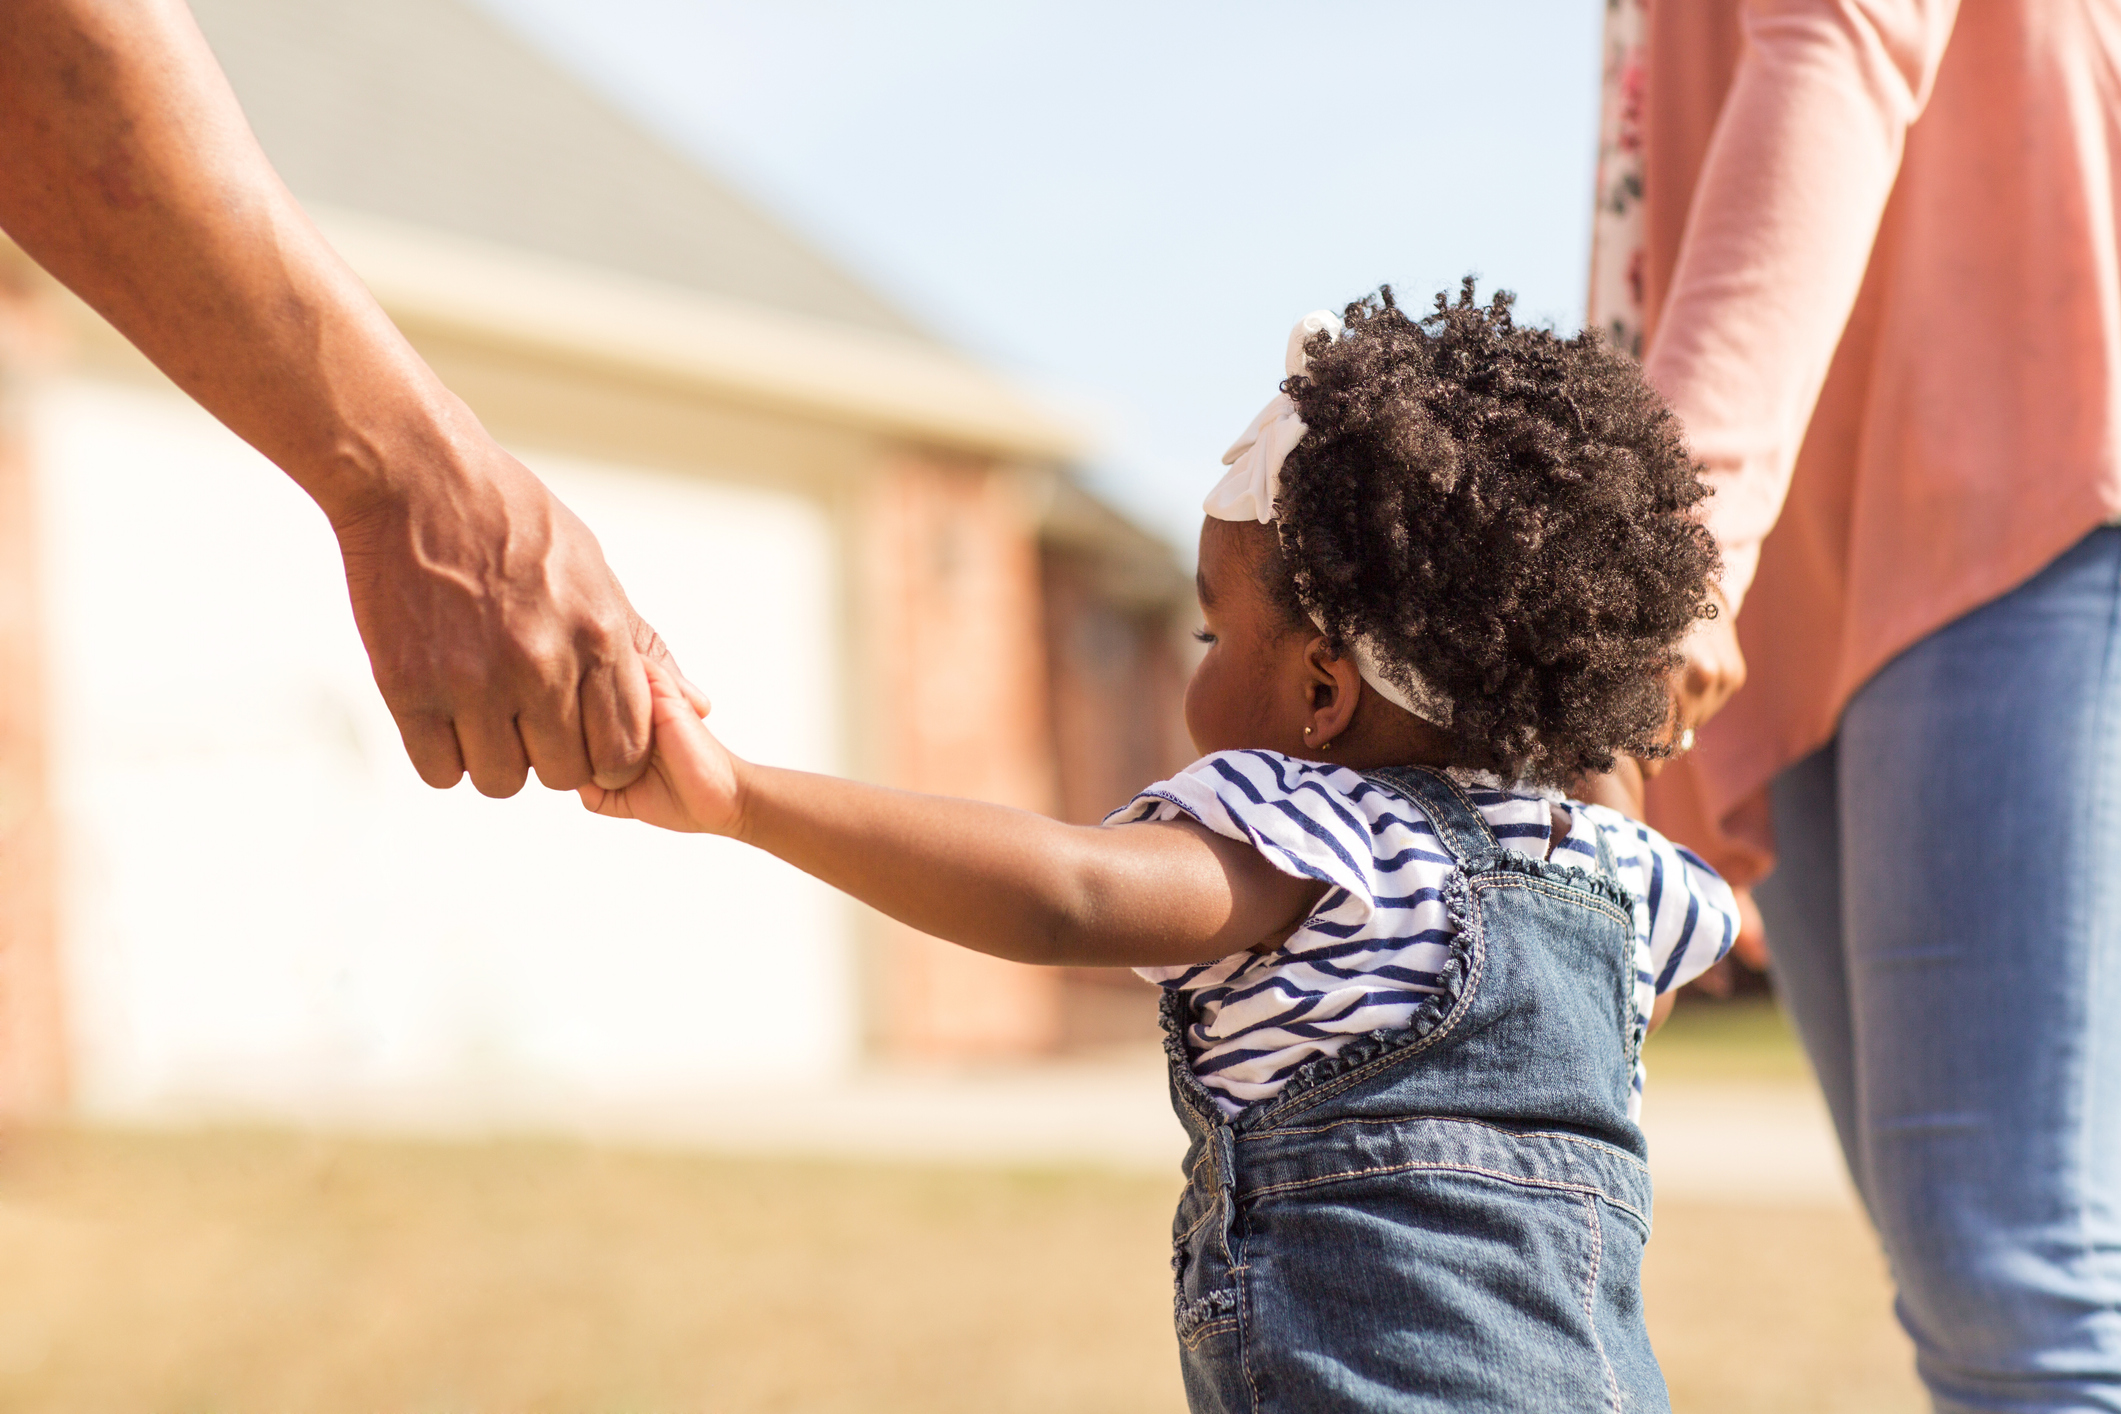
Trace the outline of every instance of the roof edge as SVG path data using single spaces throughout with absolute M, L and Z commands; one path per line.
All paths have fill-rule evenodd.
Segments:
M 731 300 L 431 228 L 320 205 L 308 208 L 320 228 L 395 321 L 567 366 L 644 378 L 712 397 L 799 414 L 949 449 L 1041 462 L 1065 462 L 1083 454 L 1088 438 L 1076 428 L 1006 380 L 955 354 L 915 340 Z

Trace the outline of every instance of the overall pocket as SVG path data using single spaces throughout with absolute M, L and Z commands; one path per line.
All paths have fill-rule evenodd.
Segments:
M 1204 1145 L 1181 1197 L 1173 1224 L 1174 1326 L 1182 1349 L 1190 1353 L 1215 1335 L 1235 1332 L 1238 1314 L 1237 1272 L 1230 1248 L 1232 1201 Z
M 1507 1181 L 1473 1166 L 1425 1165 L 1394 1172 L 1354 1172 L 1246 1197 L 1241 1221 L 1247 1306 L 1246 1379 L 1259 1408 L 1277 1410 L 1364 1408 L 1415 1414 L 1511 1414 L 1530 1409 L 1604 1411 L 1664 1409 L 1662 1385 L 1610 1360 L 1609 1339 L 1627 1332 L 1627 1313 L 1614 1310 L 1613 1297 L 1633 1289 L 1632 1269 L 1616 1272 L 1605 1248 L 1610 1215 L 1593 1191 Z M 1629 1255 L 1639 1254 L 1639 1234 L 1630 1230 Z

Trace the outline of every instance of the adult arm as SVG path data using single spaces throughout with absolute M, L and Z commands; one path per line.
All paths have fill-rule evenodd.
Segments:
M 643 655 L 668 659 L 655 635 L 633 612 L 591 533 L 444 388 L 300 210 L 261 152 L 226 81 L 182 0 L 9 0 L 0 10 L 0 225 L 23 249 L 119 329 L 175 383 L 284 470 L 323 509 L 339 539 L 356 619 L 380 688 L 422 779 L 445 788 L 467 771 L 484 794 L 513 795 L 533 767 L 550 788 L 625 784 L 644 768 L 650 741 Z
M 584 804 L 600 813 L 676 830 L 726 835 L 760 848 L 923 932 L 993 955 L 1026 963 L 1104 966 L 1173 966 L 1210 961 L 1286 938 L 1326 893 L 1325 883 L 1284 875 L 1252 848 L 1188 820 L 1103 826 L 1071 826 L 1031 813 L 975 801 L 917 794 L 745 762 L 720 745 L 660 671 L 652 673 L 656 743 L 650 770 L 621 792 L 585 787 Z
M 1674 275 L 1645 364 L 1646 373 L 1675 409 L 1713 490 L 1706 521 L 1724 551 L 1723 592 L 1729 611 L 1703 624 L 1687 645 L 1688 667 L 1678 688 L 1680 723 L 1699 726 L 1742 683 L 1744 670 L 1731 624 L 1757 569 L 1761 544 L 1779 516 L 1803 436 L 1860 287 L 1885 205 L 1898 173 L 1907 131 L 1926 104 L 1956 18 L 1957 0 L 1750 0 L 1745 13 L 1746 46 L 1699 176 Z

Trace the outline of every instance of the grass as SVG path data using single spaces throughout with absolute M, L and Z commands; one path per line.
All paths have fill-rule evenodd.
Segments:
M 1169 1323 L 1168 1224 L 1176 1177 L 750 1160 L 536 1142 L 391 1142 L 264 1132 L 51 1131 L 14 1136 L 0 1155 L 0 1411 L 157 1411 L 179 1414 L 715 1411 L 1174 1414 L 1183 1408 Z M 1661 1204 L 1646 1280 L 1653 1330 L 1681 1411 L 1884 1414 L 1917 1409 L 1874 1248 L 1853 1213 Z
M 1685 994 L 1669 1019 L 1645 1044 L 1644 1053 L 1651 1084 L 1749 1082 L 1812 1085 L 1812 1075 L 1789 1021 L 1772 999 L 1757 995 L 1724 1000 Z

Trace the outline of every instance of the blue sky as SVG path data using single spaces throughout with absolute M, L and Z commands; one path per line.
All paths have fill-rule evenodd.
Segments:
M 1469 272 L 1519 293 L 1521 313 L 1571 329 L 1581 322 L 1595 142 L 1598 0 L 1312 0 L 1307 4 L 1093 0 L 869 0 L 479 0 L 482 4 L 675 144 L 698 157 L 950 341 L 1026 380 L 1093 426 L 1100 450 L 1085 471 L 1097 485 L 1189 553 L 1199 504 L 1223 449 L 1274 389 L 1287 328 L 1300 315 L 1389 281 L 1411 302 Z

